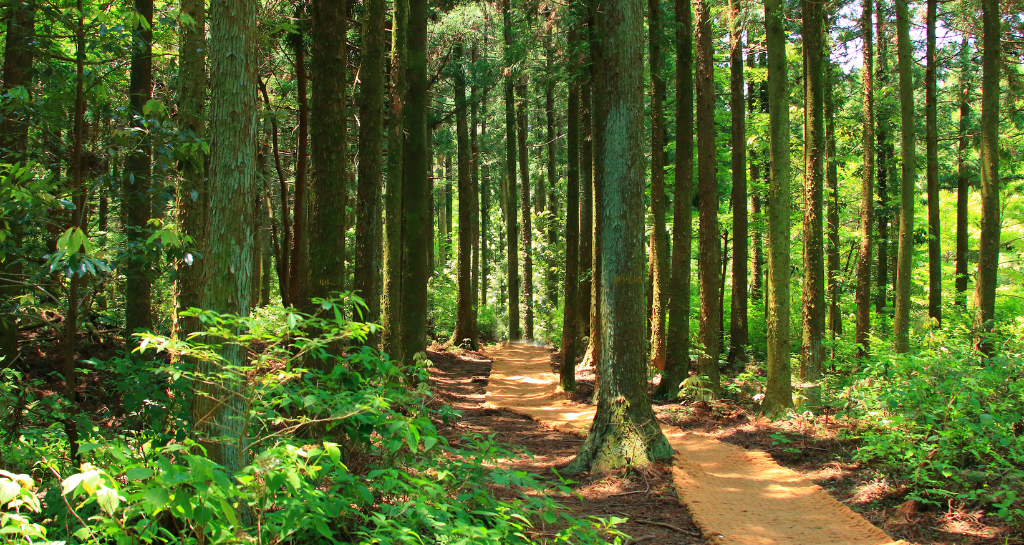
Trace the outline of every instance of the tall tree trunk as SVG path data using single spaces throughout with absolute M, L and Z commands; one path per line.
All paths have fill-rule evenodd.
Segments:
M 16 2 L 8 15 L 6 42 L 3 64 L 3 92 L 19 87 L 31 89 L 36 6 L 34 2 Z M 11 164 L 25 160 L 23 156 L 27 149 L 30 120 L 27 112 L 14 109 L 0 119 L 0 160 Z M 10 315 L 0 316 L 0 363 L 6 367 L 14 365 L 19 356 L 17 315 L 13 311 Z M 19 278 L 23 271 L 22 263 L 8 254 L 8 258 L 0 265 L 0 277 Z M 22 290 L 15 286 L 0 288 L 0 305 L 7 307 Z M 17 220 L 10 222 L 11 242 L 20 246 L 22 231 Z
M 749 191 L 752 217 L 755 225 L 750 237 L 752 254 L 749 292 L 751 301 L 759 301 L 762 297 L 763 287 L 762 283 L 763 273 L 764 254 L 762 246 L 763 241 L 762 228 L 762 200 L 761 189 L 756 185 Z M 763 110 L 764 104 L 758 104 L 757 94 L 763 94 L 764 82 L 758 83 L 749 80 L 747 87 L 747 105 L 748 115 L 753 116 L 759 106 Z M 762 151 L 756 148 L 750 148 L 749 155 L 750 184 L 760 184 L 761 176 Z M 751 52 L 747 58 L 747 66 L 751 69 L 755 68 L 755 55 Z M 752 31 L 748 29 L 748 42 L 753 44 Z
M 403 336 L 401 362 L 407 364 L 412 363 L 414 355 L 424 351 L 426 339 L 427 285 L 429 270 L 426 266 L 429 246 L 430 163 L 431 159 L 427 121 L 429 101 L 427 74 L 427 0 L 409 0 L 407 67 L 408 86 L 405 101 L 405 115 L 407 138 L 404 154 L 403 214 L 406 224 L 403 252 L 403 307 L 401 331 Z
M 404 113 L 404 102 L 406 90 L 406 42 L 408 7 L 408 0 L 395 0 L 392 21 L 392 46 L 390 64 L 390 78 L 387 127 L 387 159 L 385 201 L 384 261 L 382 315 L 383 335 L 383 347 L 385 352 L 401 359 L 402 290 L 402 260 L 404 244 L 404 225 L 402 195 L 403 191 Z
M 565 277 L 562 343 L 562 362 L 560 370 L 560 386 L 565 391 L 572 391 L 576 390 L 575 373 L 576 364 L 580 311 L 577 299 L 579 284 L 579 241 L 580 237 L 579 206 L 579 130 L 580 88 L 579 83 L 574 76 L 569 83 L 568 105 L 567 152 L 566 232 Z M 577 45 L 578 40 L 575 30 L 570 30 L 570 45 Z
M 210 58 L 211 64 L 211 125 L 209 247 L 203 305 L 204 309 L 244 316 L 249 312 L 253 233 L 248 220 L 254 184 L 257 130 L 256 109 L 256 2 L 252 0 L 214 0 L 211 4 Z M 199 360 L 196 371 L 206 379 L 195 381 L 191 412 L 194 433 L 205 448 L 208 457 L 233 474 L 246 465 L 247 449 L 245 436 L 248 399 L 245 375 L 235 370 L 247 363 L 245 346 L 231 344 L 219 350 L 223 365 L 207 360 Z
M 699 337 L 703 350 L 698 359 L 698 371 L 708 379 L 707 387 L 716 392 L 720 390 L 719 368 L 718 361 L 720 351 L 719 338 L 719 326 L 722 310 L 719 305 L 719 283 L 721 250 L 719 246 L 720 232 L 718 222 L 718 212 L 719 208 L 714 113 L 715 96 L 714 89 L 714 54 L 710 0 L 696 0 L 695 5 L 696 79 L 698 179 L 699 222 L 700 314 Z
M 875 0 L 863 0 L 861 25 L 863 45 L 863 68 L 861 72 L 863 89 L 863 110 L 862 143 L 863 163 L 861 183 L 860 240 L 856 272 L 855 302 L 856 306 L 856 326 L 855 339 L 858 357 L 868 357 L 871 327 L 870 307 L 871 303 L 871 281 L 872 237 L 874 222 L 874 162 L 875 158 L 874 137 L 874 49 L 872 9 Z
M 978 333 L 975 341 L 977 350 L 987 357 L 994 354 L 996 347 L 990 336 L 994 329 L 996 286 L 998 281 L 1000 227 L 999 172 L 999 107 L 1001 46 L 1000 13 L 998 0 L 983 0 L 982 77 L 982 108 L 980 128 L 981 136 L 981 230 L 975 299 L 977 308 L 976 329 Z
M 146 250 L 147 229 L 152 210 L 151 195 L 151 144 L 145 124 L 145 107 L 152 96 L 153 85 L 152 72 L 152 40 L 153 0 L 134 0 L 134 8 L 140 17 L 137 27 L 132 29 L 132 49 L 129 88 L 129 98 L 132 126 L 141 136 L 136 148 L 130 151 L 125 158 L 125 169 L 123 185 L 123 203 L 125 219 L 125 231 L 129 255 L 125 269 L 125 337 L 129 346 L 136 346 L 135 339 L 130 335 L 137 330 L 148 330 L 152 328 L 152 289 L 153 273 Z
M 179 123 L 181 130 L 194 139 L 196 151 L 190 160 L 185 163 L 176 193 L 176 208 L 182 233 L 194 239 L 193 246 L 206 255 L 206 233 L 209 198 L 209 190 L 206 175 L 207 158 L 200 152 L 201 148 L 198 144 L 206 137 L 206 117 L 204 112 L 206 92 L 206 13 L 205 0 L 183 0 L 181 8 L 182 13 L 192 18 L 194 25 L 183 25 L 181 31 L 179 82 Z M 193 258 L 189 260 L 179 260 L 176 264 L 174 331 L 181 339 L 198 328 L 197 320 L 178 317 L 178 311 L 199 306 L 203 288 L 205 259 Z
M 649 49 L 651 82 L 651 209 L 653 220 L 650 242 L 651 246 L 650 262 L 651 266 L 650 319 L 651 364 L 658 369 L 665 369 L 665 313 L 667 309 L 669 270 L 669 243 L 665 223 L 666 196 L 665 191 L 665 123 L 663 102 L 667 91 L 663 75 L 663 60 L 662 47 L 663 33 L 660 0 L 648 0 Z
M 748 310 L 748 240 L 746 148 L 746 112 L 744 92 L 743 36 L 740 21 L 741 0 L 730 0 L 729 6 L 730 20 L 730 94 L 732 153 L 732 189 L 733 217 L 732 227 L 734 244 L 732 267 L 732 285 L 730 319 L 730 348 L 727 359 L 735 365 L 746 361 L 746 347 L 749 343 Z
M 345 289 L 346 222 L 345 218 L 349 176 L 347 153 L 347 94 L 346 79 L 347 69 L 345 36 L 347 31 L 346 2 L 339 0 L 313 0 L 310 7 L 313 97 L 312 106 L 315 113 L 312 119 L 312 158 L 315 168 L 310 179 L 308 195 L 309 226 L 308 248 L 307 302 L 312 298 L 326 298 Z M 300 202 L 296 199 L 295 214 L 297 219 Z
M 510 0 L 503 0 L 503 32 L 505 51 L 504 63 L 510 73 L 505 76 L 504 93 L 505 106 L 506 180 L 505 218 L 507 258 L 508 310 L 509 314 L 508 335 L 510 340 L 521 339 L 519 298 L 518 245 L 517 236 L 519 231 L 517 217 L 518 203 L 516 197 L 516 154 L 517 150 L 516 127 L 516 115 L 514 91 L 514 79 L 511 73 L 512 67 L 515 61 L 512 55 L 513 37 L 512 9 Z M 524 211 L 524 216 L 529 215 L 528 207 Z
M 833 347 L 837 337 L 842 336 L 842 317 L 839 282 L 840 267 L 839 214 L 840 207 L 838 181 L 838 169 L 836 153 L 834 83 L 836 79 L 835 65 L 826 58 L 825 92 L 824 100 L 825 130 L 825 175 L 827 191 L 827 219 L 828 227 L 827 262 L 828 318 L 828 327 L 832 334 Z M 830 19 L 826 18 L 826 26 Z
M 520 199 L 520 206 L 522 211 L 521 234 L 523 254 L 523 295 L 525 311 L 525 338 L 534 339 L 533 279 L 532 232 L 530 186 L 527 140 L 527 84 L 523 79 L 518 85 L 519 101 L 517 113 L 517 132 L 519 151 L 518 155 L 521 184 Z
M 302 19 L 305 13 L 301 3 L 296 9 L 296 18 L 299 22 L 298 31 L 290 35 L 291 46 L 294 53 L 298 108 L 297 115 L 297 138 L 292 230 L 289 290 L 291 303 L 301 310 L 311 311 L 310 301 L 313 296 L 308 292 L 307 281 L 313 277 L 307 277 L 309 256 L 307 243 L 306 224 L 308 163 L 309 117 L 305 47 L 303 29 L 305 23 Z
M 481 169 L 479 188 L 480 198 L 479 218 L 480 240 L 480 285 L 478 310 L 483 306 L 488 304 L 487 297 L 489 284 L 490 264 L 490 253 L 489 248 L 490 226 L 491 194 L 488 165 L 481 165 L 479 150 L 474 148 L 476 155 L 474 170 Z M 487 103 L 488 99 L 486 90 L 480 101 L 480 116 L 481 120 L 479 140 L 486 138 Z M 476 123 L 472 123 L 475 131 Z
M 278 135 L 279 131 L 276 119 L 273 114 L 268 113 L 267 117 L 270 121 L 270 131 L 275 170 L 277 174 L 279 203 L 281 214 L 281 221 L 282 227 L 280 240 L 275 239 L 275 253 L 277 260 L 277 268 L 279 289 L 283 307 L 287 308 L 294 304 L 290 299 L 290 291 L 289 287 L 290 275 L 289 263 L 290 259 L 289 245 L 291 240 L 291 222 L 289 216 L 289 204 L 287 184 L 281 160 Z M 257 75 L 257 81 L 265 107 L 269 111 L 273 111 L 265 82 Z
M 768 223 L 769 237 L 767 299 L 767 382 L 761 411 L 769 415 L 777 414 L 793 405 L 790 362 L 790 299 L 789 295 L 790 263 L 790 215 L 791 203 L 790 178 L 789 91 L 783 6 L 781 0 L 765 0 L 766 37 L 768 68 L 768 87 L 771 172 L 768 202 Z
M 814 0 L 802 0 L 805 80 L 805 156 L 803 202 L 803 257 L 804 265 L 803 288 L 803 316 L 801 358 L 801 380 L 806 384 L 817 383 L 821 378 L 822 363 L 824 359 L 824 337 L 826 312 L 823 251 L 823 188 L 825 147 L 824 142 L 824 85 L 823 68 L 824 58 L 823 21 L 822 13 L 824 5 Z M 820 386 L 806 388 L 806 398 L 814 408 L 820 404 Z
M 546 64 L 545 87 L 546 133 L 547 140 L 546 145 L 547 158 L 546 171 L 548 185 L 546 203 L 548 214 L 546 224 L 547 245 L 549 249 L 548 256 L 552 256 L 555 245 L 557 241 L 558 223 L 556 219 L 558 214 L 558 201 L 556 191 L 556 187 L 558 179 L 556 165 L 557 134 L 555 112 L 555 96 L 556 76 L 554 66 L 555 51 L 552 34 L 554 23 L 550 18 L 547 23 L 547 31 L 545 56 Z M 547 256 L 545 271 L 547 297 L 552 309 L 558 305 L 558 278 L 556 265 L 551 258 Z
M 938 176 L 938 149 L 936 63 L 936 30 L 937 0 L 927 0 L 927 66 L 925 78 L 926 92 L 926 137 L 928 214 L 929 236 L 928 250 L 929 254 L 929 316 L 937 323 L 941 323 L 941 311 L 942 301 L 941 288 L 942 266 L 941 247 L 940 204 Z
M 605 222 L 604 208 L 605 152 L 605 128 L 608 111 L 605 93 L 601 92 L 607 85 L 607 71 L 605 66 L 603 34 L 605 17 L 600 0 L 591 0 L 589 6 L 591 65 L 591 100 L 592 118 L 593 208 L 591 308 L 590 315 L 590 343 L 584 361 L 592 364 L 600 379 L 602 350 L 602 323 L 601 319 L 602 297 L 601 285 L 603 256 L 603 233 Z M 594 395 L 600 395 L 599 387 Z
M 909 24 L 908 0 L 896 0 L 898 41 L 898 63 L 901 116 L 901 163 L 902 167 L 899 243 L 895 298 L 895 310 L 894 325 L 895 335 L 894 346 L 897 353 L 909 351 L 910 309 L 910 295 L 914 248 L 914 223 L 915 189 L 917 177 L 916 164 L 916 129 L 914 111 L 913 82 L 911 68 L 913 61 L 913 47 L 910 41 Z
M 602 36 L 606 50 L 604 61 L 614 78 L 608 78 L 602 89 L 608 102 L 608 118 L 603 153 L 606 188 L 604 232 L 599 240 L 603 247 L 602 322 L 607 326 L 602 344 L 600 392 L 594 421 L 584 444 L 568 469 L 569 473 L 583 471 L 599 472 L 671 457 L 672 449 L 659 427 L 647 396 L 643 282 L 644 184 L 643 129 L 643 81 L 642 48 L 643 16 L 640 2 L 629 0 L 610 0 L 603 6 L 605 13 Z
M 961 82 L 958 127 L 958 158 L 956 215 L 957 219 L 956 236 L 956 273 L 955 286 L 958 305 L 965 309 L 969 279 L 968 253 L 969 245 L 968 227 L 969 215 L 969 179 L 966 166 L 966 157 L 970 143 L 969 127 L 970 105 L 969 97 L 970 93 L 969 75 L 973 67 L 970 56 L 970 48 L 966 35 L 962 40 L 960 52 L 960 74 Z
M 383 252 L 382 228 L 383 146 L 384 123 L 383 114 L 385 90 L 385 20 L 387 8 L 387 0 L 367 0 L 364 4 L 363 25 L 360 61 L 361 85 L 359 99 L 360 118 L 358 152 L 357 214 L 353 284 L 354 292 L 364 300 L 367 308 L 362 320 L 371 323 L 378 323 L 380 316 L 381 294 L 381 263 Z M 375 346 L 378 342 L 374 336 L 366 340 L 368 345 Z
M 668 332 L 665 367 L 654 395 L 660 398 L 676 398 L 680 385 L 690 374 L 690 323 L 692 228 L 694 96 L 693 81 L 693 37 L 691 4 L 689 0 L 675 0 L 676 44 L 676 113 L 677 143 L 675 156 L 676 178 L 674 193 L 672 270 L 669 287 L 668 308 Z
M 891 147 L 889 129 L 892 125 L 890 107 L 883 101 L 879 103 L 877 113 L 877 153 L 876 157 L 878 205 L 876 214 L 877 222 L 877 256 L 878 270 L 877 275 L 876 314 L 883 314 L 888 299 L 889 251 L 889 221 L 891 209 L 888 192 L 889 172 L 889 163 L 893 159 L 890 154 Z M 879 95 L 883 96 L 889 83 L 888 48 L 889 41 L 886 32 L 886 23 L 885 0 L 876 0 L 876 18 L 877 62 L 876 68 Z
M 459 231 L 458 236 L 457 271 L 457 312 L 454 330 L 449 344 L 469 347 L 474 350 L 478 349 L 477 338 L 473 321 L 473 298 L 471 261 L 474 242 L 471 235 L 474 218 L 472 203 L 474 199 L 472 183 L 471 160 L 465 91 L 466 89 L 465 74 L 462 67 L 463 48 L 461 44 L 454 46 L 453 59 L 457 64 L 453 86 L 455 96 L 458 170 Z
M 578 338 L 582 340 L 585 336 L 589 340 L 591 323 L 590 318 L 592 306 L 593 240 L 593 214 L 594 208 L 593 187 L 592 121 L 591 78 L 586 73 L 580 78 L 585 78 L 581 86 L 580 97 L 581 103 L 579 167 L 581 192 L 580 207 L 579 277 L 580 281 L 578 291 Z
M 479 152 L 477 136 L 478 116 L 478 94 L 475 84 L 470 89 L 470 109 L 469 130 L 471 203 L 471 224 L 470 234 L 472 251 L 471 268 L 471 313 L 472 327 L 475 343 L 479 343 L 478 317 L 480 300 L 479 294 L 480 266 L 481 249 L 479 175 Z M 471 53 L 471 61 L 475 64 L 478 60 L 478 49 L 474 43 Z

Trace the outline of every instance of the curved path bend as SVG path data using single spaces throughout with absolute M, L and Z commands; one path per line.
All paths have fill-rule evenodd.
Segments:
M 673 474 L 677 495 L 690 510 L 694 520 L 710 543 L 737 545 L 893 545 L 906 543 L 894 541 L 881 530 L 833 498 L 823 489 L 798 473 L 775 463 L 767 453 L 748 450 L 707 437 L 662 424 L 662 429 L 674 449 Z M 594 415 L 594 408 L 554 396 L 559 383 L 559 376 L 551 370 L 550 354 L 546 349 L 525 343 L 514 343 L 484 351 L 493 361 L 485 401 L 487 406 L 505 409 L 530 417 L 562 432 L 586 436 Z

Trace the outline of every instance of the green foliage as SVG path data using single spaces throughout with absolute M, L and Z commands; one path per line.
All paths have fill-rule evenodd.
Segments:
M 900 355 L 880 352 L 852 377 L 853 381 L 839 397 L 848 401 L 846 411 L 863 419 L 866 424 L 859 434 L 863 442 L 856 455 L 860 459 L 881 465 L 911 488 L 913 498 L 930 504 L 953 499 L 989 506 L 1001 517 L 1010 520 L 1024 516 L 1020 499 L 1024 490 L 1024 411 L 1024 360 L 1010 352 L 984 362 L 973 352 L 967 331 L 947 327 L 946 331 L 933 331 L 919 352 Z
M 356 344 L 341 351 L 338 341 L 362 338 L 371 326 L 344 321 L 341 311 L 353 303 L 345 298 L 321 301 L 316 316 L 287 311 L 243 318 L 193 310 L 206 329 L 184 341 L 143 334 L 139 352 L 89 364 L 119 398 L 127 421 L 115 436 L 95 426 L 80 450 L 84 464 L 72 469 L 41 444 L 60 436 L 62 429 L 47 425 L 45 411 L 33 415 L 43 435 L 24 434 L 4 447 L 3 466 L 33 467 L 39 475 L 38 483 L 29 476 L 0 471 L 0 540 L 59 539 L 71 543 L 232 543 L 256 539 L 263 543 L 531 543 L 530 529 L 538 517 L 561 528 L 547 543 L 621 543 L 615 520 L 576 520 L 543 494 L 494 497 L 493 486 L 542 491 L 548 486 L 525 472 L 495 469 L 497 460 L 513 456 L 489 438 L 473 435 L 458 448 L 451 447 L 436 425 L 458 418 L 449 407 L 432 405 L 424 367 L 400 368 L 376 350 Z M 193 381 L 219 379 L 193 372 L 195 358 L 217 359 L 218 349 L 235 342 L 259 348 L 247 368 L 249 412 L 248 444 L 252 462 L 233 475 L 207 458 L 203 446 L 188 437 L 188 405 Z M 25 400 L 18 401 L 19 374 L 6 370 L 0 392 L 11 414 L 24 412 Z M 169 351 L 171 360 L 153 358 Z M 415 389 L 403 385 L 414 376 Z

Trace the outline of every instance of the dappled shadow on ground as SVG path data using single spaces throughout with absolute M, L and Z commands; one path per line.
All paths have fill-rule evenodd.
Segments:
M 532 472 L 554 485 L 560 484 L 554 471 L 566 465 L 574 457 L 583 440 L 577 436 L 558 432 L 529 418 L 506 410 L 487 408 L 483 406 L 491 364 L 490 360 L 475 352 L 427 352 L 432 363 L 431 378 L 437 399 L 462 412 L 461 420 L 441 428 L 451 443 L 456 446 L 475 434 L 487 435 L 496 439 L 516 454 L 505 461 L 505 467 Z M 618 527 L 634 539 L 630 542 L 668 545 L 705 543 L 686 509 L 680 503 L 673 490 L 671 472 L 667 466 L 654 464 L 647 468 L 621 471 L 599 477 L 583 476 L 571 485 L 574 495 L 567 495 L 553 487 L 548 493 L 566 507 L 574 517 L 629 518 Z M 552 532 L 542 521 L 537 521 L 534 536 L 541 539 Z M 512 495 L 513 491 L 502 489 L 496 493 Z

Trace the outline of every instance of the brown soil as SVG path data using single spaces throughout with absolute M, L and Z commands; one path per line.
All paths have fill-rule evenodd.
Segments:
M 582 441 L 579 437 L 558 432 L 530 418 L 505 410 L 485 407 L 484 398 L 491 370 L 491 360 L 479 353 L 469 352 L 447 353 L 427 352 L 432 363 L 431 377 L 437 397 L 462 413 L 462 418 L 441 430 L 453 445 L 458 445 L 462 438 L 477 433 L 492 436 L 518 455 L 503 462 L 510 468 L 534 473 L 555 485 L 559 481 L 552 470 L 566 465 L 576 453 Z M 576 496 L 556 492 L 552 495 L 576 518 L 599 517 L 607 519 L 611 517 L 628 518 L 617 528 L 633 538 L 627 543 L 640 543 L 672 545 L 705 543 L 686 508 L 680 504 L 672 485 L 672 476 L 669 466 L 655 464 L 648 468 L 616 472 L 601 476 L 583 476 L 570 485 Z M 532 536 L 541 539 L 551 531 L 540 520 Z

